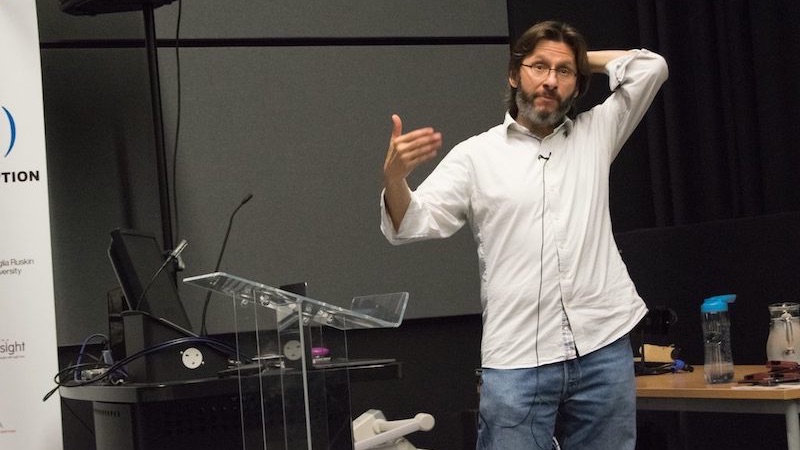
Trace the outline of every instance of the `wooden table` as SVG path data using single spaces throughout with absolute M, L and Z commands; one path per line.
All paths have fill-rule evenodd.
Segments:
M 637 376 L 637 409 L 647 410 L 676 411 L 681 413 L 690 412 L 712 412 L 774 414 L 781 414 L 785 415 L 788 450 L 800 450 L 800 384 L 788 384 L 775 387 L 757 387 L 736 383 L 747 374 L 766 371 L 766 367 L 759 365 L 743 365 L 735 367 L 734 382 L 723 384 L 705 384 L 703 366 L 695 366 L 695 371 L 670 374 Z M 685 417 L 680 417 L 682 439 L 685 444 Z

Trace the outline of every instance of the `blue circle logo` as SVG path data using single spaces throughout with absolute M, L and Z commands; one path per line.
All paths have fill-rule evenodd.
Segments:
M 0 107 L 5 115 L 4 119 L 0 119 L 0 123 L 2 123 L 2 128 L 0 128 L 0 136 L 3 135 L 2 129 L 7 129 L 9 136 L 7 139 L 3 139 L 0 143 L 4 148 L 0 148 L 6 158 L 11 152 L 14 147 L 16 139 L 16 127 L 14 119 L 11 113 L 4 107 Z

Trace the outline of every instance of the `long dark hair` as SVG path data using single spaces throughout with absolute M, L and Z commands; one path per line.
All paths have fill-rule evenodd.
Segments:
M 570 47 L 573 51 L 577 68 L 577 89 L 580 96 L 587 91 L 591 75 L 587 55 L 587 45 L 582 35 L 572 26 L 562 22 L 554 21 L 545 21 L 536 24 L 531 27 L 517 39 L 511 51 L 508 66 L 509 76 L 514 79 L 518 79 L 522 61 L 533 52 L 540 41 L 544 40 L 562 42 Z M 507 107 L 512 117 L 516 118 L 518 113 L 516 102 L 517 89 L 509 84 L 506 99 Z

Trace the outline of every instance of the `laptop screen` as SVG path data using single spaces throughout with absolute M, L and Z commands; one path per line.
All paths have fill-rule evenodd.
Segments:
M 171 267 L 167 266 L 154 280 L 154 277 L 166 259 L 153 234 L 135 230 L 117 229 L 111 231 L 111 241 L 108 252 L 128 309 L 138 309 L 159 318 L 167 320 L 187 330 L 191 330 L 191 325 L 171 276 Z M 146 288 L 146 294 L 141 295 Z

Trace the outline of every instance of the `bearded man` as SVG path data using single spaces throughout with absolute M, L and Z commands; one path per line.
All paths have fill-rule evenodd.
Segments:
M 405 179 L 418 166 L 434 158 L 442 145 L 442 134 L 430 127 L 403 132 L 401 118 L 392 115 L 393 128 L 384 164 L 381 230 L 393 245 L 449 236 L 468 223 L 477 246 L 481 287 L 483 330 L 481 349 L 482 380 L 477 448 L 501 450 L 552 449 L 555 435 L 563 449 L 634 450 L 636 441 L 634 368 L 629 333 L 647 312 L 622 260 L 613 237 L 609 206 L 609 176 L 611 164 L 646 112 L 669 72 L 664 58 L 647 50 L 617 50 L 589 51 L 581 34 L 568 24 L 550 21 L 534 25 L 514 43 L 508 67 L 508 110 L 504 122 L 455 146 L 414 192 Z M 611 93 L 601 104 L 571 118 L 575 98 L 586 92 L 592 73 L 608 74 Z

